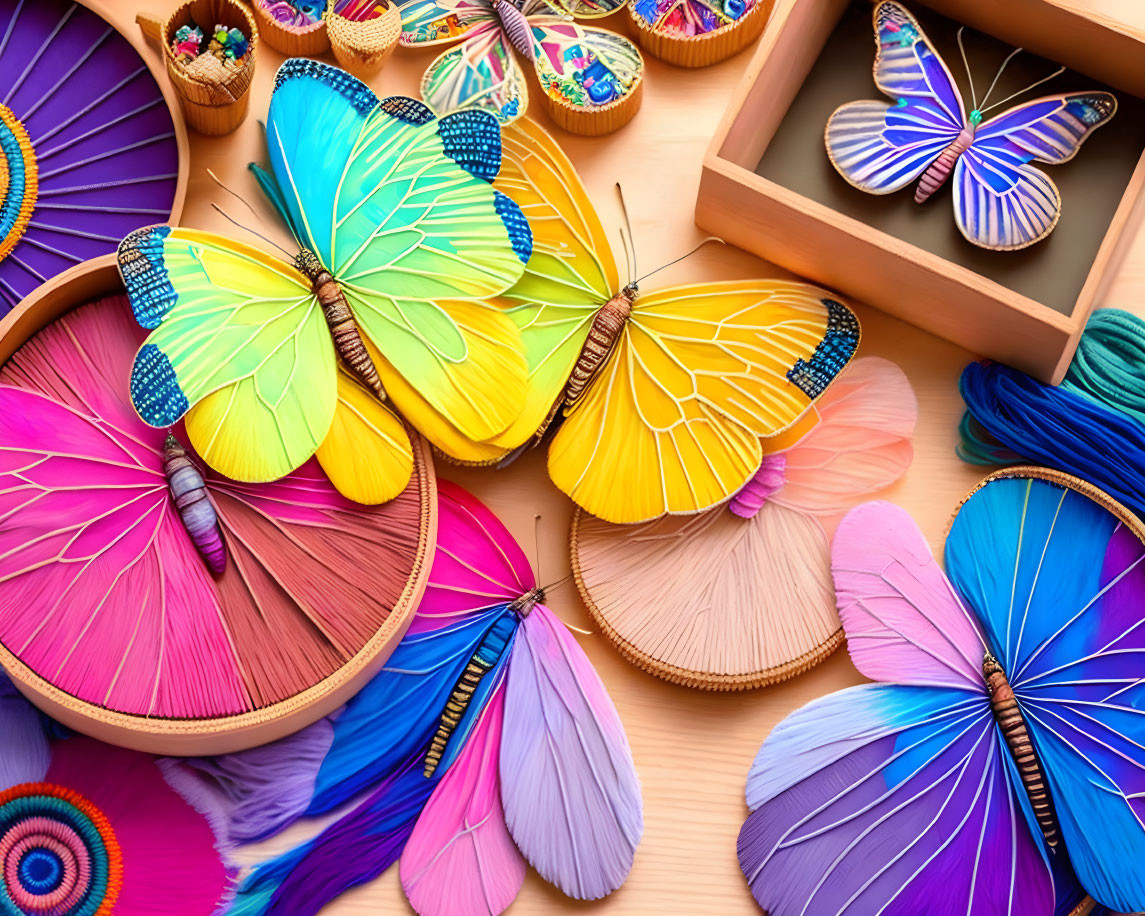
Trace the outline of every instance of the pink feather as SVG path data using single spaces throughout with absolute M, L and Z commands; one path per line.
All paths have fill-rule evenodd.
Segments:
M 865 503 L 847 514 L 837 528 L 832 546 L 832 566 L 839 609 L 853 662 L 863 674 L 875 680 L 904 684 L 959 687 L 980 692 L 983 688 L 981 665 L 987 647 L 983 634 L 933 557 L 922 534 L 906 511 L 884 501 Z
M 402 854 L 400 865 L 401 882 L 411 905 L 421 916 L 497 916 L 513 902 L 524 880 L 526 866 L 505 825 L 498 768 L 501 741 L 504 687 L 494 694 L 461 754 L 432 794 Z
M 572 897 L 597 900 L 621 886 L 629 873 L 643 829 L 641 793 L 630 749 L 619 716 L 594 668 L 565 626 L 540 604 L 522 621 L 513 650 L 505 688 L 505 718 L 500 765 L 503 804 L 509 830 L 523 855 L 544 878 Z
M 816 406 L 821 420 L 804 438 L 786 452 L 785 486 L 772 500 L 782 505 L 823 515 L 838 512 L 858 499 L 891 485 L 905 473 L 913 458 L 912 438 L 918 415 L 917 399 L 905 374 L 893 363 L 877 357 L 863 357 L 846 368 Z

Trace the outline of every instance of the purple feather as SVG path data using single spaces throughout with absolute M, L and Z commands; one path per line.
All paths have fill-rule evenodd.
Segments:
M 628 875 L 643 828 L 641 793 L 630 750 L 619 716 L 595 670 L 566 628 L 544 607 L 539 605 L 522 621 L 508 670 L 500 766 L 503 805 L 508 828 L 522 854 L 543 877 L 573 898 L 598 899 L 618 888 Z
M 272 896 L 266 916 L 310 916 L 347 889 L 372 880 L 397 861 L 421 812 L 440 777 L 424 777 L 423 772 L 424 750 L 419 750 L 350 813 L 339 820 L 314 839 Z
M 253 842 L 278 832 L 305 813 L 313 797 L 317 773 L 332 744 L 334 727 L 325 718 L 293 735 L 261 747 L 218 757 L 160 759 L 158 764 L 169 784 L 210 821 L 221 841 L 230 845 Z
M 0 737 L 4 750 L 0 758 L 0 791 L 24 783 L 42 781 L 48 769 L 50 758 L 48 743 L 40 714 L 16 689 L 4 674 L 0 671 Z

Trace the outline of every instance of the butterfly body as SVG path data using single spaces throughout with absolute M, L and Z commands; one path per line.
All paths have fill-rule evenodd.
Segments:
M 181 520 L 188 534 L 210 569 L 217 574 L 222 573 L 226 565 L 226 549 L 220 533 L 217 514 L 210 500 L 205 481 L 185 449 L 169 431 L 164 444 L 163 467 L 171 495 Z
M 1047 789 L 1045 777 L 1018 700 L 1002 666 L 993 654 L 987 653 L 983 662 L 983 676 L 990 695 L 991 708 L 998 727 L 1014 759 L 1022 783 L 1025 788 L 1039 826 L 1048 846 L 1057 847 L 1059 837 L 1052 805 Z
M 637 292 L 633 286 L 626 286 L 624 290 L 607 301 L 594 315 L 587 335 L 565 389 L 562 402 L 567 408 L 574 405 L 611 354 L 630 316 Z
M 916 203 L 922 204 L 947 181 L 955 165 L 964 152 L 972 145 L 974 136 L 974 126 L 968 123 L 954 140 L 939 155 L 923 174 L 916 189 L 914 199 Z
M 840 105 L 827 122 L 825 140 L 828 158 L 848 183 L 869 194 L 891 194 L 919 179 L 914 200 L 921 204 L 949 179 L 952 183 L 955 222 L 970 243 L 995 250 L 1016 250 L 1043 240 L 1055 227 L 1061 211 L 1061 197 L 1052 180 L 1031 163 L 1061 164 L 1072 158 L 1089 134 L 1112 117 L 1117 107 L 1114 95 L 1100 91 L 1068 92 L 1021 103 L 984 121 L 985 98 L 968 113 L 950 71 L 910 12 L 893 0 L 884 0 L 875 6 L 873 17 L 877 51 L 874 69 L 874 84 L 896 103 L 867 100 Z
M 532 31 L 525 12 L 510 0 L 494 0 L 493 7 L 499 18 L 502 27 L 512 46 L 529 60 L 534 60 L 535 54 L 532 39 Z
M 460 676 L 441 715 L 440 723 L 425 755 L 423 774 L 426 778 L 432 777 L 444 755 L 451 738 L 469 709 L 472 701 L 486 676 L 497 668 L 511 644 L 519 621 L 524 615 L 514 614 L 510 606 L 510 612 L 499 618 L 489 629 Z M 525 594 L 519 601 L 529 596 Z
M 373 360 L 366 348 L 356 321 L 343 291 L 333 276 L 321 263 L 314 253 L 304 249 L 295 259 L 296 266 L 311 282 L 312 290 L 320 305 L 338 355 L 358 379 L 380 399 L 385 401 L 385 392 Z

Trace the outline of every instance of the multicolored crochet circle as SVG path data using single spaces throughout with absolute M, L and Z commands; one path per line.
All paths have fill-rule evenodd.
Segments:
M 24 783 L 0 793 L 0 915 L 5 916 L 110 916 L 122 885 L 122 854 L 111 825 L 101 811 L 83 796 L 63 787 L 47 783 Z
M 6 106 L 0 104 L 0 260 L 4 259 L 20 240 L 30 221 L 36 200 L 38 188 L 38 173 L 34 150 L 24 126 Z

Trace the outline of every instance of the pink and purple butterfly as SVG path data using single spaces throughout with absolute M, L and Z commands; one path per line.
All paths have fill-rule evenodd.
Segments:
M 737 842 L 740 862 L 756 900 L 772 916 L 1061 916 L 1090 912 L 1093 897 L 1102 912 L 1140 912 L 1145 904 L 1145 711 L 1145 525 L 1109 497 L 1078 478 L 1039 468 L 1014 468 L 988 477 L 959 508 L 945 541 L 945 572 L 907 512 L 883 501 L 854 508 L 839 524 L 832 547 L 832 570 L 851 660 L 873 682 L 830 694 L 799 709 L 771 731 L 746 781 L 749 814 Z
M 1061 213 L 1061 195 L 1052 180 L 1029 163 L 1061 164 L 1074 156 L 1083 141 L 1116 113 L 1117 101 L 1111 93 L 1100 91 L 1064 93 L 1022 103 L 989 120 L 982 120 L 989 91 L 979 104 L 971 82 L 972 108 L 968 116 L 952 75 L 912 15 L 894 0 L 885 0 L 875 7 L 873 16 L 877 48 L 873 77 L 878 88 L 896 101 L 892 104 L 869 99 L 843 104 L 829 118 L 825 138 L 828 157 L 847 182 L 870 194 L 890 194 L 919 179 L 914 199 L 921 204 L 949 179 L 953 182 L 955 220 L 964 237 L 973 244 L 993 250 L 1017 250 L 1044 239 L 1056 225 Z

